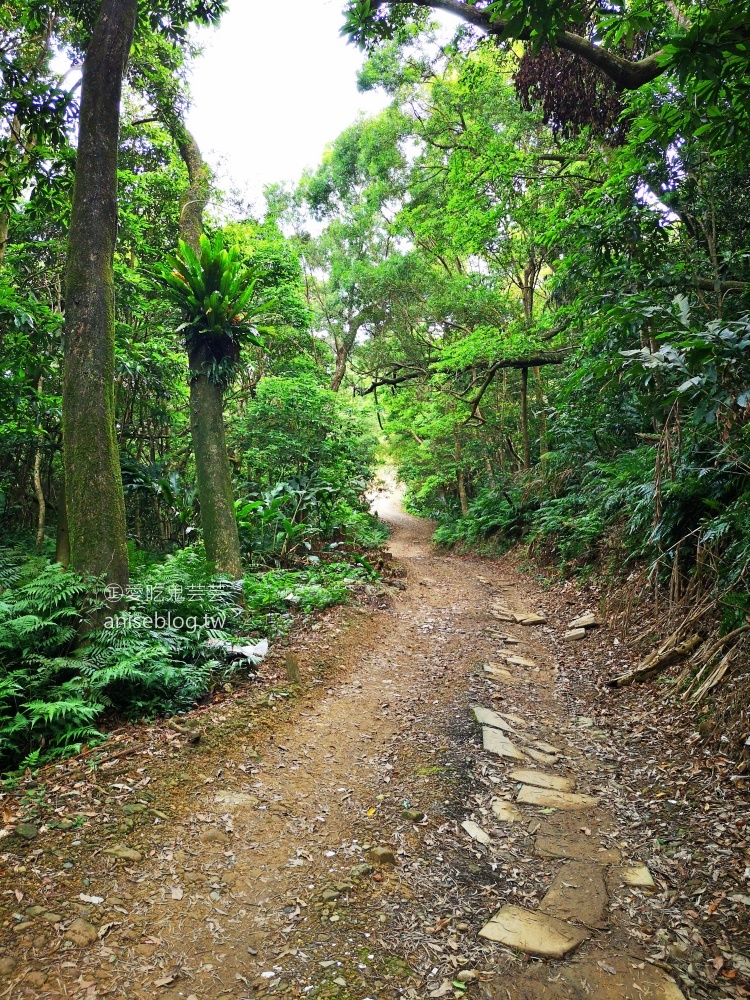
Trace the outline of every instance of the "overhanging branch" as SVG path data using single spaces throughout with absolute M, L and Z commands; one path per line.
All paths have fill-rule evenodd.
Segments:
M 477 396 L 471 400 L 454 393 L 456 397 L 472 405 L 472 416 L 486 390 L 497 372 L 503 368 L 520 369 L 562 364 L 569 355 L 569 348 L 552 351 L 545 351 L 513 358 L 503 358 L 490 363 L 483 383 Z M 368 388 L 356 390 L 358 395 L 364 396 L 374 393 L 381 387 L 395 387 L 404 383 L 422 378 L 429 378 L 434 372 L 428 368 L 415 365 L 394 364 L 386 375 L 375 377 Z
M 569 354 L 569 349 L 562 349 L 558 351 L 544 352 L 534 355 L 511 359 L 501 359 L 493 363 L 490 367 L 483 383 L 473 400 L 467 400 L 471 406 L 471 411 L 465 422 L 467 423 L 474 419 L 483 397 L 498 371 L 505 368 L 518 369 L 524 369 L 541 367 L 549 365 L 558 365 L 563 363 Z
M 560 31 L 554 37 L 553 42 L 557 47 L 572 52 L 602 71 L 620 87 L 627 90 L 635 90 L 663 74 L 667 68 L 664 58 L 664 50 L 660 50 L 638 61 L 631 61 L 572 32 Z M 442 10 L 451 13 L 489 35 L 498 36 L 505 32 L 508 22 L 493 19 L 487 11 L 470 5 L 462 0 L 383 0 L 384 4 L 390 6 L 404 6 L 408 2 L 416 6 Z M 513 36 L 514 40 L 527 41 L 531 39 L 531 29 L 525 28 Z

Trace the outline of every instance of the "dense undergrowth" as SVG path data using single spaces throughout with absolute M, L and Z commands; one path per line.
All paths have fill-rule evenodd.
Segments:
M 750 609 L 746 578 L 750 556 L 750 493 L 732 468 L 697 469 L 688 461 L 674 469 L 667 481 L 657 485 L 654 480 L 655 448 L 643 446 L 607 461 L 601 460 L 574 466 L 565 455 L 550 455 L 544 466 L 508 480 L 503 487 L 483 487 L 469 503 L 468 514 L 442 509 L 412 492 L 408 504 L 413 513 L 439 513 L 440 521 L 434 540 L 444 546 L 467 545 L 497 554 L 521 543 L 535 560 L 565 576 L 585 578 L 595 573 L 616 580 L 645 565 L 656 587 L 668 588 L 678 580 L 676 597 L 697 577 L 722 595 L 723 626 L 728 632 L 740 625 Z M 653 515 L 658 503 L 659 517 Z
M 644 569 L 654 591 L 662 591 L 672 605 L 687 595 L 713 595 L 722 631 L 729 632 L 745 623 L 750 607 L 747 578 L 750 565 L 750 500 L 748 403 L 750 320 L 746 314 L 734 322 L 701 324 L 678 300 L 668 321 L 669 311 L 643 310 L 652 326 L 659 317 L 665 326 L 651 347 L 602 358 L 580 350 L 558 379 L 555 420 L 544 429 L 545 448 L 528 471 L 514 465 L 491 469 L 493 483 L 481 458 L 481 439 L 466 456 L 468 502 L 464 514 L 455 491 L 455 470 L 438 470 L 427 446 L 402 445 L 401 471 L 409 485 L 408 502 L 412 510 L 440 520 L 435 540 L 442 545 L 468 544 L 502 551 L 521 542 L 535 559 L 568 575 L 603 574 L 614 579 Z M 615 322 L 619 312 L 604 304 L 605 317 Z
M 508 481 L 504 487 L 483 487 L 471 501 L 465 518 L 457 511 L 443 511 L 434 541 L 447 547 L 462 542 L 478 545 L 488 544 L 501 552 L 522 541 L 537 559 L 567 575 L 584 576 L 594 571 L 615 575 L 645 561 L 663 582 L 678 572 L 683 579 L 699 571 L 719 586 L 737 589 L 737 597 L 746 596 L 745 576 L 750 556 L 750 493 L 730 469 L 697 470 L 688 462 L 676 469 L 667 482 L 657 485 L 654 480 L 655 448 L 644 446 L 606 461 L 595 461 L 576 467 L 563 455 L 550 455 L 544 466 Z M 415 513 L 425 511 L 424 499 L 412 496 L 408 504 Z M 658 520 L 653 516 L 657 499 L 660 513 Z
M 26 546 L 0 550 L 0 773 L 36 766 L 104 739 L 101 727 L 114 718 L 134 720 L 182 712 L 191 708 L 220 684 L 256 669 L 246 658 L 227 654 L 227 647 L 276 638 L 289 631 L 296 619 L 349 600 L 355 588 L 377 581 L 378 575 L 362 551 L 363 544 L 381 541 L 386 529 L 363 513 L 356 523 L 363 528 L 354 546 L 334 545 L 319 557 L 300 558 L 285 568 L 254 567 L 240 583 L 217 577 L 210 571 L 200 546 L 185 548 L 159 559 L 137 554 L 128 591 L 114 610 L 100 588 L 90 586 L 80 576 L 45 557 L 29 557 Z M 92 618 L 99 627 L 89 631 Z

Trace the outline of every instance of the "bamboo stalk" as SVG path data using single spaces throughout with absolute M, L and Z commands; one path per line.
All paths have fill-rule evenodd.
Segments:
M 665 644 L 653 651 L 632 670 L 612 679 L 607 682 L 608 687 L 624 687 L 636 681 L 644 680 L 649 678 L 690 653 L 693 649 L 703 641 L 699 634 L 695 634 L 678 645 L 673 645 L 667 648 Z M 675 632 L 668 642 L 676 638 L 677 634 Z

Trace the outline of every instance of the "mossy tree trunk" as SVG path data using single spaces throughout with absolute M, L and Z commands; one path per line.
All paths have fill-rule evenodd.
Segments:
M 226 447 L 224 417 L 224 389 L 211 381 L 207 374 L 212 358 L 199 347 L 190 353 L 190 419 L 205 550 L 207 559 L 218 572 L 239 580 L 243 574 L 230 464 Z M 188 171 L 189 185 L 181 199 L 180 238 L 199 255 L 203 225 L 203 214 L 210 192 L 210 172 L 191 133 L 172 116 L 165 116 L 170 131 L 177 144 Z
M 197 484 L 201 508 L 201 518 L 206 556 L 217 572 L 239 579 L 242 575 L 242 568 L 231 471 L 226 447 L 224 421 L 224 396 L 222 387 L 211 381 L 205 374 L 206 360 L 197 352 L 191 352 L 190 359 L 191 380 L 190 387 L 190 419 L 196 467 Z
M 109 583 L 125 587 L 128 581 L 125 508 L 115 425 L 114 392 L 114 284 L 113 263 L 117 226 L 117 167 L 122 83 L 137 17 L 137 0 L 102 0 L 98 20 L 84 60 L 76 171 L 67 259 L 65 345 L 63 392 L 64 457 L 71 563 L 78 571 L 105 577 Z
M 522 432 L 523 454 L 523 467 L 527 472 L 531 467 L 531 453 L 528 412 L 528 368 L 524 367 L 521 371 L 521 418 Z
M 7 208 L 0 210 L 0 267 L 2 267 L 7 247 L 9 232 L 10 212 Z
M 59 482 L 57 500 L 56 546 L 56 561 L 67 568 L 70 562 L 70 554 L 69 537 L 65 496 L 65 484 L 64 475 L 61 475 Z
M 544 390 L 540 367 L 536 366 L 533 370 L 535 378 L 537 404 L 539 412 L 539 442 L 540 458 L 544 458 L 548 453 L 548 435 L 547 416 L 545 408 L 546 404 L 544 394 Z
M 454 441 L 454 454 L 456 470 L 456 475 L 457 487 L 461 509 L 462 516 L 466 517 L 468 513 L 468 497 L 466 488 L 465 475 L 463 467 L 461 445 L 457 429 L 454 427 L 453 431 Z

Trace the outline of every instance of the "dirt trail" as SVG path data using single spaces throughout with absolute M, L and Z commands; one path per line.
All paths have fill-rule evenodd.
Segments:
M 268 734 L 239 703 L 214 719 L 225 739 L 221 751 L 201 746 L 174 755 L 173 772 L 149 783 L 147 765 L 96 775 L 103 798 L 112 787 L 132 791 L 126 823 L 102 845 L 84 834 L 48 849 L 13 846 L 5 893 L 23 893 L 5 927 L 0 958 L 0 997 L 245 998 L 270 995 L 353 998 L 469 996 L 488 998 L 678 998 L 683 995 L 657 961 L 640 922 L 660 891 L 622 884 L 621 868 L 650 859 L 650 844 L 628 834 L 634 811 L 619 783 L 607 735 L 592 719 L 573 717 L 558 681 L 555 652 L 564 628 L 559 621 L 527 625 L 502 621 L 503 609 L 545 613 L 545 595 L 501 563 L 431 552 L 431 525 L 400 512 L 395 498 L 384 493 L 376 504 L 394 528 L 391 550 L 407 567 L 406 586 L 388 611 L 351 610 L 329 634 L 326 655 L 337 664 L 340 682 L 296 701 Z M 539 961 L 515 947 L 478 934 L 507 905 L 538 913 L 540 907 L 586 940 L 561 961 Z M 577 810 L 517 804 L 517 794 L 534 788 L 510 776 L 517 767 L 541 769 L 597 801 Z M 526 759 L 514 762 L 484 749 L 472 704 L 500 712 L 507 740 Z M 311 633 L 294 640 L 301 666 L 325 643 Z M 470 819 L 491 839 L 483 845 L 461 828 Z M 373 863 L 371 847 L 393 853 Z

